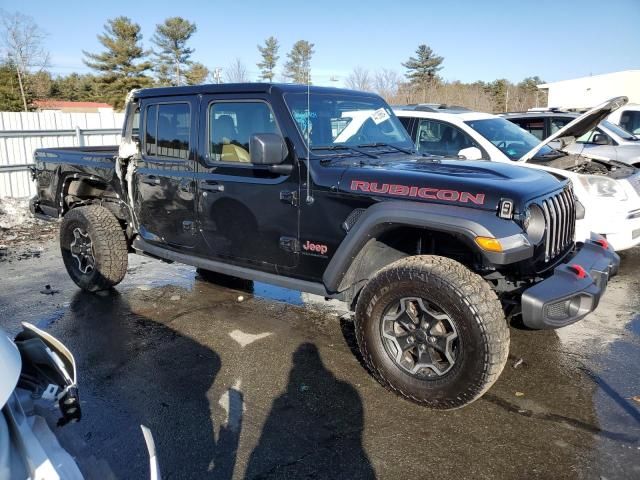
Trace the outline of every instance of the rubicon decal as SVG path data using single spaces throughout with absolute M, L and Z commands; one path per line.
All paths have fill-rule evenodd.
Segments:
M 352 191 L 359 191 L 380 194 L 384 194 L 405 197 L 411 197 L 427 199 L 434 199 L 453 202 L 468 203 L 473 203 L 479 205 L 483 205 L 485 200 L 485 193 L 473 193 L 462 191 L 405 185 L 399 184 L 391 184 L 353 180 L 350 187 Z
M 310 252 L 325 256 L 328 251 L 328 246 L 324 244 L 318 243 L 314 243 L 308 240 L 301 246 L 305 252 Z

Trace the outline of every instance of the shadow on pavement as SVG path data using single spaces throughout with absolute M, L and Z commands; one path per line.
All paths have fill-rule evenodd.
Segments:
M 69 449 L 77 455 L 82 470 L 92 472 L 96 467 L 92 459 L 99 458 L 99 463 L 108 465 L 109 475 L 102 471 L 100 476 L 122 479 L 149 479 L 147 454 L 139 425 L 144 424 L 153 431 L 163 478 L 213 478 L 220 480 L 231 478 L 234 469 L 242 419 L 242 394 L 234 390 L 228 391 L 230 408 L 228 425 L 221 426 L 217 443 L 207 394 L 221 368 L 221 360 L 217 353 L 169 327 L 133 312 L 124 297 L 114 290 L 100 296 L 79 291 L 73 298 L 66 321 L 53 326 L 52 333 L 62 336 L 78 362 L 84 420 L 71 427 L 65 437 L 70 443 L 79 438 L 84 439 Z M 98 478 L 90 473 L 87 478 Z
M 271 478 L 289 478 L 368 479 L 375 478 L 375 473 L 362 444 L 363 419 L 363 405 L 359 394 L 351 384 L 337 379 L 324 365 L 316 346 L 310 343 L 302 343 L 292 355 L 292 366 L 286 391 L 275 399 L 262 431 L 259 442 L 250 456 L 246 472 L 246 479 Z

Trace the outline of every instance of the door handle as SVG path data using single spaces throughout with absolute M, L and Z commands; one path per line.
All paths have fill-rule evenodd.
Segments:
M 152 185 L 160 185 L 160 178 L 159 178 L 155 176 L 143 176 L 140 181 L 145 184 Z
M 200 188 L 202 191 L 209 192 L 223 192 L 225 189 L 224 185 L 215 182 L 207 181 L 202 181 L 204 182 L 200 182 Z

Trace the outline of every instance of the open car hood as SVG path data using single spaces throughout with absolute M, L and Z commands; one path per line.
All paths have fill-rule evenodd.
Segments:
M 623 106 L 628 102 L 628 98 L 624 96 L 615 97 L 591 109 L 575 119 L 544 140 L 518 160 L 522 162 L 525 162 L 536 156 L 537 153 L 546 145 L 554 141 L 560 141 L 561 145 L 560 149 L 567 147 L 576 141 L 576 139 L 593 129 L 602 121 L 606 119 L 612 112 Z

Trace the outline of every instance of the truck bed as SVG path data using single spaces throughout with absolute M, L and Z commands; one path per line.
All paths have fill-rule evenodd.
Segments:
M 61 200 L 66 194 L 67 188 L 71 182 L 84 179 L 91 182 L 97 182 L 108 186 L 116 192 L 119 192 L 119 187 L 115 172 L 115 162 L 118 151 L 118 146 L 94 146 L 72 147 L 42 148 L 36 149 L 34 153 L 34 165 L 33 170 L 34 178 L 38 180 L 38 193 L 32 205 L 32 212 L 54 217 L 58 217 L 61 212 Z

